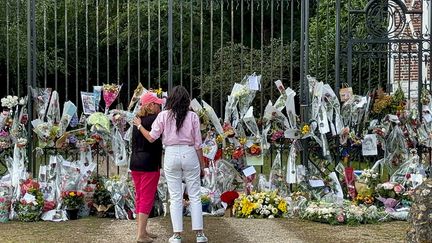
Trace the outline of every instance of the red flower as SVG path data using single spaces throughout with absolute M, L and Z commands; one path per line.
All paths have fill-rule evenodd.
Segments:
M 43 212 L 46 212 L 54 209 L 56 205 L 54 201 L 45 201 L 44 203 Z
M 238 192 L 234 191 L 227 191 L 223 193 L 220 198 L 221 198 L 221 201 L 226 203 L 229 205 L 227 206 L 232 206 L 234 204 L 235 198 L 236 200 L 239 196 Z
M 40 190 L 39 189 L 40 187 L 38 182 L 34 181 L 30 179 L 28 179 L 22 183 L 21 186 L 21 191 L 23 195 L 30 189 Z
M 214 161 L 216 161 L 222 158 L 222 153 L 223 155 L 222 150 L 223 149 L 218 149 L 215 155 Z
M 242 147 L 238 147 L 233 153 L 232 155 L 233 159 L 239 160 L 237 159 L 241 158 L 244 154 L 244 151 Z

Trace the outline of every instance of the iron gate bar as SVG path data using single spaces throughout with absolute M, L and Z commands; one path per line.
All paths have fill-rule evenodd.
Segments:
M 274 9 L 273 1 L 271 1 L 271 27 L 270 32 L 271 32 L 270 36 L 271 54 L 270 53 L 271 59 L 270 58 L 271 67 L 271 71 L 270 76 L 273 77 L 273 43 L 272 45 L 274 35 L 273 30 L 274 32 L 274 18 L 273 7 Z M 273 100 L 273 82 L 271 83 L 270 94 L 270 99 Z
M 119 39 L 120 33 L 120 13 L 119 11 L 120 7 L 119 0 L 117 0 L 116 5 L 117 10 L 116 14 L 117 18 L 117 31 L 116 35 L 117 39 L 117 77 L 117 84 L 120 84 L 120 43 Z M 128 82 L 128 100 L 130 100 L 130 92 L 131 94 L 130 86 L 131 86 Z M 139 81 L 140 82 L 141 82 L 140 78 Z
M 109 63 L 110 63 L 109 56 L 110 58 L 109 49 L 109 0 L 106 0 L 106 38 L 106 76 L 106 81 L 108 85 L 110 82 L 110 72 Z M 130 93 L 131 92 L 128 92 L 128 96 Z M 129 87 L 131 86 L 129 85 L 128 85 Z
M 293 64 L 294 44 L 293 46 L 294 40 L 294 0 L 291 0 L 290 9 L 291 7 L 290 25 L 290 64 L 290 87 L 293 88 Z
M 10 90 L 10 86 L 9 67 L 9 0 L 6 0 L 6 81 L 7 85 L 6 86 L 8 91 Z
M 88 0 L 85 0 L 85 32 L 86 44 L 85 42 L 86 48 L 85 47 L 86 51 L 86 91 L 89 91 L 89 82 L 90 84 L 89 75 L 89 43 L 88 28 L 89 24 L 88 23 Z
M 213 1 L 210 1 L 210 59 L 209 57 L 210 65 L 210 88 L 210 104 L 213 108 Z M 201 80 L 201 84 L 203 81 L 204 80 Z M 201 92 L 202 94 L 202 89 Z
M 234 5 L 233 0 L 231 0 L 231 51 L 232 49 L 233 51 L 234 43 Z M 230 52 L 231 70 L 231 84 L 233 81 L 234 70 L 233 63 L 233 53 L 232 51 Z
M 223 29 L 224 31 L 224 20 L 223 16 L 224 4 L 224 0 L 221 0 L 220 5 L 220 27 L 221 31 L 220 38 L 220 50 L 222 50 L 224 46 L 223 42 L 224 40 Z M 223 111 L 223 95 L 224 97 L 222 90 L 222 82 L 219 82 L 220 86 L 219 87 L 221 92 L 220 93 L 220 114 L 222 117 Z M 222 56 L 220 65 L 222 66 L 224 58 Z M 221 55 L 223 55 L 222 53 L 221 51 Z
M 140 78 L 141 69 L 141 65 L 140 67 L 141 62 L 140 53 L 140 44 L 141 46 L 140 39 L 141 35 L 140 12 L 140 4 L 141 0 L 137 0 L 137 37 L 137 50 L 138 48 L 137 55 L 138 55 L 137 59 L 137 69 L 138 79 L 137 77 L 138 82 L 141 82 L 141 76 Z
M 243 10 L 244 6 L 243 6 L 244 1 L 240 0 L 241 4 L 240 9 L 241 7 L 240 22 L 241 22 L 240 25 L 241 38 L 240 43 L 240 75 L 243 79 L 243 64 L 244 66 L 243 59 L 243 39 L 244 21 L 244 14 Z
M 158 88 L 162 87 L 161 86 L 161 51 L 160 52 L 161 46 L 161 6 L 160 1 L 162 0 L 158 0 Z
M 336 40 L 335 43 L 335 87 L 334 87 L 336 95 L 339 97 L 340 81 L 340 53 L 341 55 L 340 48 L 340 18 L 341 4 L 341 0 L 336 0 L 336 7 L 335 5 L 336 11 L 336 26 L 335 30 L 336 30 L 335 36 Z
M 148 88 L 152 87 L 151 86 L 151 56 L 150 58 L 151 50 L 151 46 L 152 48 L 150 36 L 151 36 L 151 30 L 150 26 L 151 22 L 150 15 L 150 1 L 148 0 L 147 3 L 147 29 L 148 27 L 147 51 L 148 71 Z
M 20 57 L 20 47 L 19 43 L 20 35 L 19 30 L 20 30 L 19 26 L 20 22 L 20 10 L 19 12 L 20 6 L 20 0 L 17 0 L 16 15 L 17 13 L 17 21 L 16 25 L 17 31 L 17 52 L 17 73 L 16 71 L 17 77 L 17 94 L 20 95 Z
M 282 0 L 281 3 L 281 14 L 280 18 L 281 18 L 280 22 L 281 26 L 280 25 L 281 31 L 280 29 L 281 34 L 281 38 L 280 53 L 281 63 L 283 63 L 283 56 L 284 58 L 283 49 L 284 44 L 283 41 L 283 23 L 284 17 L 283 19 L 284 13 L 283 9 L 284 9 L 283 5 L 284 1 Z M 283 81 L 283 68 L 281 64 L 280 66 L 280 79 L 282 83 Z
M 168 0 L 168 49 L 168 92 L 171 93 L 173 86 L 173 79 L 172 75 L 173 67 L 173 59 L 172 55 L 173 51 L 173 31 L 172 27 L 173 23 L 173 0 Z M 159 86 L 160 88 L 160 83 Z
M 263 25 L 264 19 L 264 4 L 263 0 L 261 0 L 261 24 L 260 49 L 260 67 L 261 75 L 263 72 L 263 68 L 264 56 L 263 58 L 264 53 L 263 48 L 264 44 L 263 43 L 264 37 L 263 33 L 264 29 L 264 23 Z M 260 112 L 261 116 L 263 115 L 263 111 L 264 93 L 265 92 L 260 92 Z M 263 82 L 265 81 L 261 80 L 261 90 L 263 91 Z
M 78 64 L 78 21 L 78 5 L 77 1 L 74 1 L 75 15 L 75 103 L 78 107 L 79 99 L 79 83 Z
M 96 0 L 96 80 L 98 86 L 100 81 L 99 76 L 99 0 Z
M 202 94 L 202 88 L 203 70 L 203 0 L 200 0 L 200 68 L 200 82 L 199 86 L 200 90 L 199 97 L 201 100 L 203 99 Z
M 130 93 L 130 85 L 131 75 L 130 58 L 130 47 L 131 43 L 130 38 L 130 0 L 127 0 L 127 77 L 128 89 L 128 93 Z
M 64 49 L 65 61 L 64 69 L 65 75 L 64 73 L 65 91 L 65 97 L 67 101 L 68 99 L 68 27 L 67 4 L 68 0 L 65 0 L 64 3 L 64 22 L 65 20 L 64 27 L 65 28 L 64 35 L 64 45 L 65 45 Z
M 183 50 L 183 1 L 180 1 L 180 85 L 183 86 Z
M 190 90 L 189 92 L 191 97 L 193 97 L 193 58 L 193 34 L 192 36 L 193 30 L 193 1 L 190 1 L 190 63 L 189 61 L 190 69 L 190 78 L 189 82 Z

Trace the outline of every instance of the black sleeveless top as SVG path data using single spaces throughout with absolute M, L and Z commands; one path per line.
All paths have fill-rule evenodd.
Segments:
M 162 142 L 160 138 L 151 143 L 147 140 L 137 128 L 138 127 L 134 126 L 132 134 L 132 151 L 130 165 L 130 170 L 135 171 L 145 171 L 150 172 L 157 171 L 161 168 L 162 150 Z M 151 126 L 155 119 L 156 119 L 157 115 L 149 115 L 141 118 L 141 123 L 144 128 L 149 131 L 151 130 Z

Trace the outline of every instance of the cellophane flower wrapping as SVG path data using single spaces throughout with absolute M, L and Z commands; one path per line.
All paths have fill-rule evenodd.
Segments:
M 128 159 L 126 147 L 126 144 L 118 128 L 119 127 L 114 127 L 112 134 L 112 147 L 114 159 L 114 162 L 116 166 L 127 166 L 128 164 Z
M 208 104 L 204 101 L 202 101 L 203 105 L 203 108 L 206 112 L 212 124 L 215 128 L 217 133 L 219 134 L 223 134 L 223 130 L 222 125 L 221 125 L 219 120 L 213 108 Z
M 168 207 L 168 189 L 167 182 L 162 169 L 161 172 L 158 183 L 157 191 L 158 199 L 162 201 L 163 209 L 164 216 L 166 216 L 168 212 L 169 208 Z
M 108 114 L 109 108 L 113 102 L 114 102 L 118 95 L 121 89 L 122 85 L 110 84 L 104 84 L 103 87 L 103 98 L 105 102 L 105 114 Z
M 43 195 L 44 201 L 44 206 L 42 210 L 44 214 L 48 211 L 55 209 L 57 205 L 57 189 L 58 187 L 56 177 L 56 173 L 57 174 L 55 169 L 51 168 L 51 166 L 57 166 L 54 164 L 49 163 L 51 164 L 49 166 L 43 165 L 40 166 L 39 171 L 39 179 L 40 189 Z M 56 156 L 50 156 L 50 161 L 51 159 Z
M 263 174 L 259 174 L 258 177 L 258 184 L 257 189 L 259 192 L 268 191 L 270 190 L 270 185 L 268 180 L 267 180 L 265 175 Z
M 398 168 L 393 174 L 390 178 L 390 182 L 402 184 L 400 185 L 404 186 L 408 190 L 413 190 L 418 186 L 427 178 L 425 173 L 426 169 L 424 165 L 420 163 L 418 153 L 413 152 L 409 159 Z
M 4 223 L 8 221 L 9 219 L 9 215 L 11 207 L 12 193 L 12 188 L 10 184 L 8 183 L 1 183 L 0 181 L 0 223 Z
M 252 76 L 245 76 L 242 82 L 243 88 L 237 93 L 233 95 L 239 100 L 238 103 L 240 118 L 244 116 L 249 108 L 256 94 L 256 90 L 251 89 L 249 84 L 250 80 L 251 77 L 255 75 L 254 73 Z
M 285 180 L 286 176 L 282 167 L 281 156 L 281 151 L 277 149 L 277 153 L 275 159 L 274 159 L 272 167 L 270 171 L 269 182 L 270 180 L 270 189 L 273 190 L 277 190 L 279 194 L 280 195 L 284 197 L 288 196 L 289 190 L 289 189 Z
M 25 162 L 27 158 L 26 154 L 26 150 L 27 149 L 18 147 L 19 146 L 15 144 L 13 152 L 13 157 L 10 157 L 6 158 L 6 165 L 8 169 L 9 174 L 11 178 L 11 185 L 13 188 L 13 194 L 12 199 L 14 200 L 18 200 L 20 196 L 20 181 L 27 179 L 27 175 L 26 171 Z
M 323 87 L 323 92 L 322 101 L 324 105 L 327 114 L 327 118 L 329 122 L 330 129 L 332 133 L 333 136 L 340 134 L 343 125 L 342 122 L 340 114 L 340 105 L 339 100 L 330 85 L 326 84 Z
M 385 161 L 386 165 L 390 170 L 392 172 L 396 170 L 402 163 L 405 159 L 408 154 L 407 146 L 406 145 L 404 133 L 399 125 L 395 125 L 392 130 L 389 134 L 385 146 Z
M 64 133 L 71 122 L 72 118 L 75 116 L 77 120 L 76 114 L 77 112 L 77 107 L 70 101 L 66 101 L 68 102 L 65 102 L 62 115 L 60 119 L 60 129 L 59 134 L 63 134 Z
M 142 82 L 139 82 L 136 89 L 135 89 L 132 97 L 130 102 L 128 106 L 128 111 L 130 111 L 134 105 L 134 104 L 138 102 L 143 94 L 147 92 L 148 92 L 143 86 L 141 83 Z
M 121 178 L 111 178 L 105 181 L 105 187 L 110 193 L 112 201 L 115 207 L 115 215 L 117 219 L 130 219 L 126 207 L 127 206 L 129 210 L 134 211 L 134 203 L 127 199 L 132 198 L 132 194 L 129 188 L 125 177 Z
M 58 124 L 60 121 L 60 113 L 59 96 L 57 91 L 53 91 L 51 95 L 51 97 L 48 108 L 46 116 L 47 117 L 47 121 L 52 124 Z
M 61 162 L 61 190 L 62 192 L 67 191 L 78 191 L 78 186 L 80 182 L 81 177 L 79 165 L 77 163 L 68 161 L 60 157 L 62 156 L 58 156 L 58 158 Z
M 49 102 L 51 95 L 52 89 L 50 88 L 32 88 L 31 86 L 31 91 L 35 106 L 36 106 L 37 116 L 39 119 L 43 120 L 45 116 L 47 108 L 48 108 Z
M 264 115 L 263 117 L 265 121 L 271 123 L 272 125 L 271 129 L 274 130 L 279 130 L 284 131 L 289 128 L 291 128 L 290 124 L 286 116 L 272 105 L 271 101 L 269 101 L 264 111 Z
M 234 111 L 235 107 L 236 108 L 239 101 L 239 96 L 244 95 L 245 93 L 244 86 L 238 83 L 235 83 L 232 89 L 231 93 L 228 97 L 227 104 L 226 102 L 225 109 L 224 122 L 230 122 L 232 119 L 232 115 Z
M 38 147 L 42 148 L 49 147 L 54 147 L 56 139 L 57 139 L 60 134 L 60 127 L 51 123 L 45 122 L 40 121 L 42 120 L 34 120 L 33 119 L 32 124 L 34 128 L 33 130 L 36 134 L 38 138 Z
M 296 164 L 297 154 L 298 153 L 295 144 L 298 142 L 295 139 L 291 145 L 288 157 L 287 165 L 286 178 L 286 182 L 290 184 L 293 184 L 298 182 L 297 177 L 297 168 Z

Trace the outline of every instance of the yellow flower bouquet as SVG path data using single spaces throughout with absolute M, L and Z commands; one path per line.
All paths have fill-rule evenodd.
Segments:
M 272 218 L 283 217 L 287 212 L 287 204 L 286 200 L 277 194 L 277 191 L 271 191 L 269 192 L 252 192 L 250 195 L 242 194 L 235 200 L 234 207 L 236 217 L 243 218 Z

